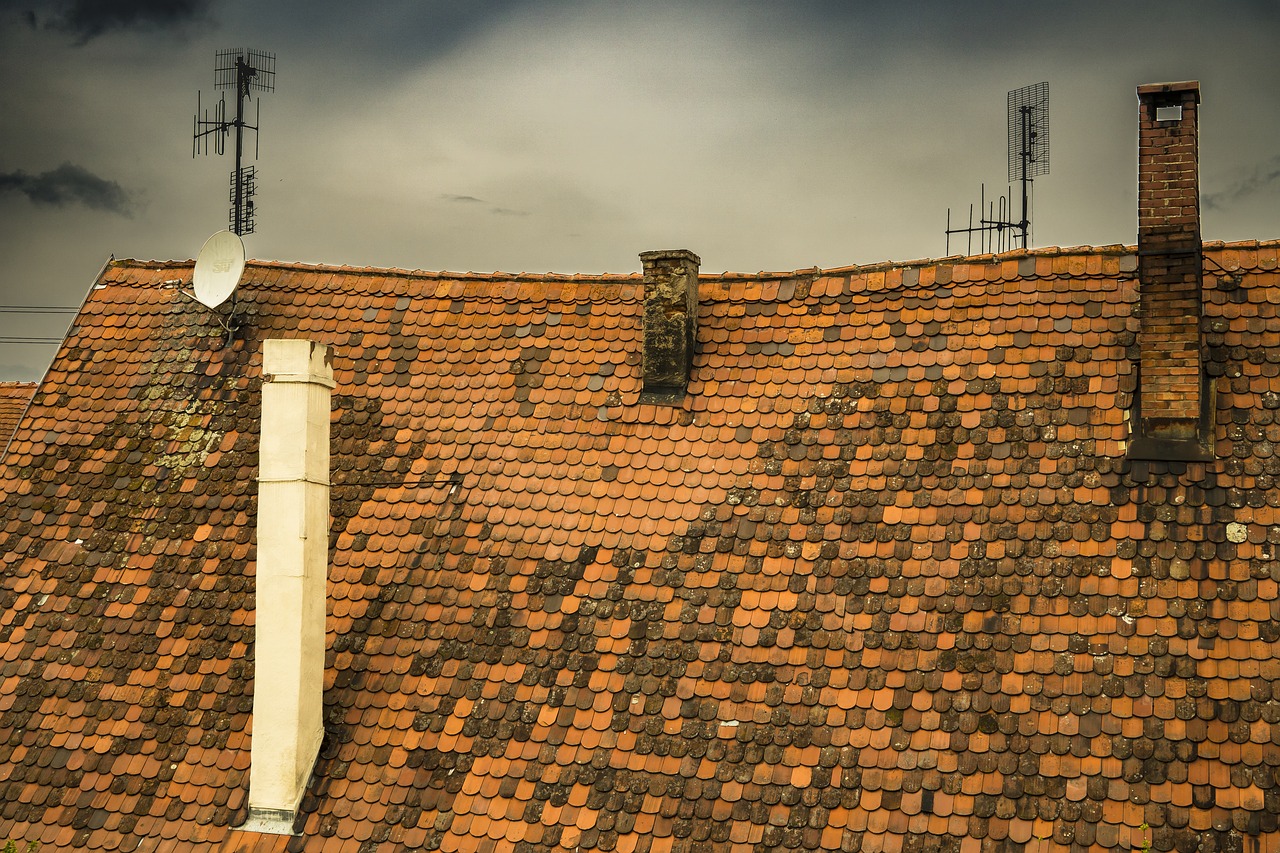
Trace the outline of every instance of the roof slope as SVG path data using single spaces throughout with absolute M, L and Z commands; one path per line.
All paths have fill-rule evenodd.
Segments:
M 1124 246 L 791 274 L 702 278 L 698 360 L 684 406 L 639 405 L 642 289 L 639 277 L 472 276 L 250 264 L 239 294 L 243 323 L 234 341 L 186 294 L 191 264 L 113 262 L 90 294 L 10 450 L 0 528 L 0 765 L 0 837 L 32 838 L 58 850 L 859 850 L 1029 850 L 1240 849 L 1245 837 L 1274 837 L 1280 806 L 1280 559 L 1280 348 L 1278 245 L 1209 246 L 1205 361 L 1218 384 L 1216 463 L 1126 463 L 1126 414 L 1135 385 L 1135 256 Z M 333 519 L 325 746 L 293 842 L 231 831 L 246 815 L 252 683 L 255 484 L 261 340 L 308 336 L 334 348 Z

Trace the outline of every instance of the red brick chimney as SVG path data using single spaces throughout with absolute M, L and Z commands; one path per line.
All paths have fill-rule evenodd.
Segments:
M 1198 124 L 1199 83 L 1189 82 L 1140 85 L 1138 229 L 1140 300 L 1140 383 L 1135 432 L 1129 455 L 1136 458 L 1189 460 L 1211 458 L 1212 399 L 1200 363 L 1200 332 L 1202 257 L 1198 178 Z

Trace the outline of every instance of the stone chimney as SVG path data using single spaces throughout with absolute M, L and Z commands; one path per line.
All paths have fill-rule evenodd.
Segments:
M 326 346 L 304 340 L 266 340 L 264 346 L 259 479 L 255 625 L 255 681 L 252 724 L 248 830 L 289 835 L 323 737 L 322 711 L 325 647 L 329 509 L 329 428 L 333 379 Z
M 687 249 L 644 252 L 640 256 L 643 267 L 644 291 L 644 340 L 643 363 L 644 377 L 642 402 L 676 404 L 683 399 L 688 385 L 695 348 L 698 310 L 698 278 L 700 258 Z
M 1180 82 L 1139 86 L 1139 169 L 1138 236 L 1140 303 L 1139 349 L 1140 353 L 1139 395 L 1134 435 L 1129 454 L 1132 458 L 1182 460 L 1212 458 L 1212 385 L 1202 373 L 1200 332 L 1202 257 L 1198 178 L 1198 82 Z

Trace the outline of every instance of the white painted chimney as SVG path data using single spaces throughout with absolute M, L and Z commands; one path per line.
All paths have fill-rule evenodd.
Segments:
M 256 572 L 255 667 L 248 822 L 243 829 L 289 835 L 321 744 L 325 638 L 329 505 L 329 428 L 333 382 L 327 347 L 307 340 L 268 340 L 264 341 Z

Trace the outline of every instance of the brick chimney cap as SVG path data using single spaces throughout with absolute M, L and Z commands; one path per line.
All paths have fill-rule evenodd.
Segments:
M 1140 99 L 1147 96 L 1163 94 L 1172 94 L 1186 92 L 1194 92 L 1195 102 L 1199 104 L 1199 94 L 1200 86 L 1198 81 L 1184 81 L 1180 82 L 1153 83 L 1137 86 L 1137 94 Z
M 687 249 L 668 249 L 642 252 L 640 255 L 642 262 L 649 261 L 653 261 L 670 258 L 673 259 L 679 258 L 686 259 L 697 265 L 701 265 L 701 260 L 699 256 Z

